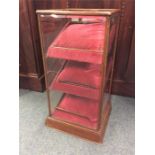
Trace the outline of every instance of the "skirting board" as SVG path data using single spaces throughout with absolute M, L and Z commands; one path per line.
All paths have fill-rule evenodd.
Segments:
M 45 81 L 44 76 L 39 77 L 36 75 L 37 76 L 32 76 L 28 75 L 20 74 L 19 79 L 19 87 L 23 89 L 30 89 L 28 90 L 43 92 L 45 89 Z

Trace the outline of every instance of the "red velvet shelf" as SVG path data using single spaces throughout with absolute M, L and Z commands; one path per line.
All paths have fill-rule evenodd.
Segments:
M 70 24 L 63 29 L 59 34 L 58 36 L 50 46 L 49 46 L 47 54 L 47 57 L 57 58 L 61 59 L 74 60 L 84 62 L 94 63 L 101 64 L 103 60 L 104 36 L 105 38 L 105 21 L 103 22 L 92 23 L 82 24 Z
M 96 64 L 82 63 L 83 62 L 68 61 L 65 66 L 63 70 L 56 76 L 54 81 L 53 82 L 50 87 L 50 89 L 53 89 L 65 92 L 71 94 L 98 100 L 99 99 L 100 91 L 99 92 L 101 85 L 101 80 L 100 65 Z
M 97 129 L 98 121 L 98 120 L 99 102 L 94 100 L 85 98 L 72 95 L 66 94 L 62 97 L 62 98 L 54 112 L 53 111 L 52 117 L 72 123 L 76 124 L 89 128 L 93 129 Z

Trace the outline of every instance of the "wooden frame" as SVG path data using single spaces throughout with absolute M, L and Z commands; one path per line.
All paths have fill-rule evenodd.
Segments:
M 75 135 L 83 138 L 97 142 L 102 142 L 103 137 L 109 117 L 111 109 L 111 103 L 110 96 L 109 94 L 107 100 L 105 98 L 105 91 L 107 83 L 107 81 L 109 81 L 109 85 L 108 92 L 110 94 L 111 93 L 112 81 L 113 74 L 114 62 L 117 40 L 119 25 L 119 10 L 117 9 L 67 9 L 61 10 L 63 9 L 58 9 L 56 10 L 37 10 L 38 23 L 39 27 L 39 31 L 41 42 L 42 54 L 44 66 L 45 76 L 46 88 L 48 100 L 48 103 L 49 115 L 46 120 L 46 125 L 50 127 L 53 127 L 62 131 L 64 131 Z M 63 15 L 78 15 L 83 16 L 81 15 L 96 16 L 105 16 L 106 18 L 106 28 L 105 33 L 106 31 L 105 37 L 103 53 L 103 59 L 104 57 L 101 67 L 102 73 L 102 81 L 101 83 L 102 87 L 100 91 L 100 105 L 101 105 L 99 114 L 99 122 L 97 130 L 89 129 L 79 125 L 60 120 L 56 119 L 51 116 L 52 112 L 51 102 L 49 88 L 48 89 L 47 68 L 47 63 L 45 59 L 44 52 L 43 43 L 44 45 L 43 35 L 41 29 L 41 27 L 40 16 L 54 14 Z M 116 30 L 114 42 L 113 44 L 112 57 L 113 58 L 111 72 L 110 77 L 107 77 L 109 79 L 106 79 L 106 76 L 108 69 L 108 61 L 109 46 L 110 34 L 111 26 L 116 23 Z

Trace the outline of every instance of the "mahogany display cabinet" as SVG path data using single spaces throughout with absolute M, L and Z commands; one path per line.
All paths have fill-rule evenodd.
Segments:
M 105 131 L 108 121 L 111 109 L 111 92 L 113 72 L 118 31 L 119 27 L 119 9 L 58 9 L 56 10 L 37 10 L 38 23 L 41 42 L 43 62 L 44 66 L 45 76 L 49 115 L 46 120 L 46 125 L 77 136 L 96 142 L 102 142 Z

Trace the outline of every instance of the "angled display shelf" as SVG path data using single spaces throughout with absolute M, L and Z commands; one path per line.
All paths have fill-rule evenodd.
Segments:
M 44 65 L 46 85 L 48 103 L 49 115 L 46 120 L 46 125 L 69 133 L 90 140 L 97 142 L 102 142 L 109 117 L 111 109 L 111 88 L 116 47 L 119 24 L 119 10 L 115 9 L 68 9 L 64 10 L 58 9 L 56 10 L 37 10 L 38 20 L 42 51 Z
M 93 64 L 80 62 L 72 61 L 68 61 L 61 72 L 55 78 L 53 82 L 50 87 L 51 89 L 55 89 L 67 93 L 79 96 L 84 97 L 90 98 L 98 100 L 99 98 L 99 90 L 101 86 L 101 78 L 100 69 L 100 65 Z
M 70 60 L 80 61 L 85 62 L 102 64 L 103 45 L 104 43 L 105 23 L 105 19 L 103 16 L 103 20 L 97 22 L 95 17 L 92 17 L 92 20 L 85 20 L 87 19 L 84 15 L 84 20 L 81 16 L 80 18 L 80 22 L 76 24 L 76 19 L 73 23 L 72 21 L 66 24 L 64 28 L 51 45 L 49 46 L 47 55 L 48 57 L 52 57 Z M 74 16 L 71 17 L 74 19 Z M 82 21 L 83 22 L 85 23 L 83 25 Z M 75 19 L 77 18 L 75 15 Z
M 53 113 L 53 117 L 58 119 L 63 120 L 70 122 L 74 124 L 81 125 L 88 128 L 93 129 L 97 129 L 98 114 L 98 110 L 99 102 L 86 98 L 76 96 L 67 94 L 67 95 L 65 94 L 62 98 L 59 104 L 56 108 L 56 109 Z

